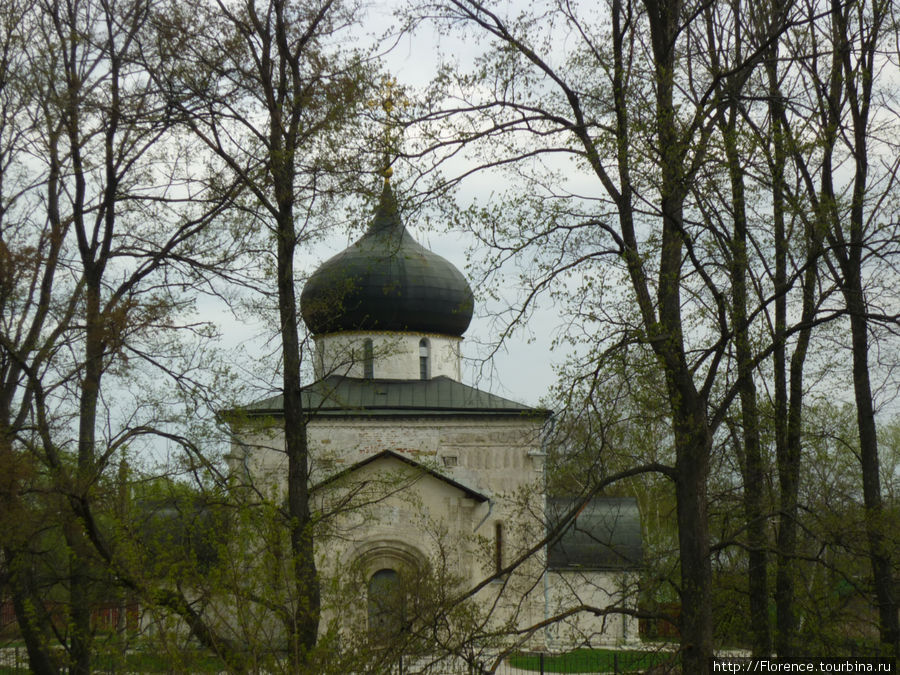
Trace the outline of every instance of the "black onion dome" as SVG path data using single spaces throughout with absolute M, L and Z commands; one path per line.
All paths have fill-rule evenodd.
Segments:
M 424 332 L 461 336 L 468 327 L 472 317 L 474 298 L 466 279 L 450 262 L 417 243 L 401 223 L 392 191 L 386 181 L 377 211 L 366 233 L 350 247 L 330 259 L 311 275 L 302 291 L 300 300 L 301 314 L 309 329 L 315 334 L 355 330 L 390 330 Z

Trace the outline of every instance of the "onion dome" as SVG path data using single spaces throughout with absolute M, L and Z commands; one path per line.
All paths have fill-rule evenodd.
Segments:
M 366 233 L 350 247 L 328 260 L 312 274 L 302 291 L 300 301 L 301 315 L 313 334 L 365 330 L 422 332 L 462 336 L 471 321 L 474 300 L 472 291 L 462 273 L 447 260 L 418 244 L 401 223 L 390 184 L 386 180 L 379 205 Z

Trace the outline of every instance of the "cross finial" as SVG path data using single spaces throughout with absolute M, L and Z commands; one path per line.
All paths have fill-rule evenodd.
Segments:
M 396 116 L 395 111 L 397 107 L 406 107 L 409 103 L 402 95 L 402 91 L 397 84 L 397 80 L 389 75 L 385 75 L 381 81 L 380 92 L 381 106 L 385 114 L 383 147 L 384 155 L 384 166 L 382 172 L 386 184 L 394 172 L 391 167 L 392 156 L 396 154 L 396 148 L 400 141 L 397 131 L 400 127 L 399 121 Z
M 386 74 L 382 79 L 381 83 L 382 91 L 382 107 L 384 110 L 389 121 L 394 107 L 394 94 L 397 87 L 397 83 L 396 79 Z

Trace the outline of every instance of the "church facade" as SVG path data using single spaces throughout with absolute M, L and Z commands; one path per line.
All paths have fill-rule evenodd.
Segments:
M 470 387 L 461 381 L 461 343 L 473 313 L 473 294 L 463 275 L 451 263 L 416 243 L 402 223 L 387 180 L 380 204 L 366 234 L 346 250 L 323 264 L 309 279 L 301 295 L 301 313 L 315 341 L 316 382 L 304 389 L 313 507 L 318 515 L 317 564 L 323 583 L 323 626 L 376 639 L 403 630 L 446 631 L 448 638 L 548 648 L 619 643 L 637 640 L 637 621 L 616 609 L 634 609 L 641 554 L 640 522 L 634 500 L 597 498 L 583 503 L 571 497 L 548 497 L 545 489 L 547 465 L 542 430 L 550 413 Z M 286 493 L 286 460 L 277 423 L 244 434 L 231 452 L 232 470 L 266 489 Z M 244 413 L 251 420 L 278 420 L 282 412 L 280 396 L 247 405 Z

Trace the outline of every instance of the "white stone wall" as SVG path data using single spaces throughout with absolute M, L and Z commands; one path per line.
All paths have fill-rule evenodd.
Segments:
M 317 533 L 319 568 L 324 581 L 323 628 L 335 620 L 350 634 L 366 629 L 365 581 L 381 568 L 426 569 L 456 583 L 458 592 L 474 586 L 495 572 L 496 523 L 502 523 L 502 561 L 504 566 L 543 539 L 544 479 L 538 420 L 529 417 L 419 416 L 353 417 L 317 417 L 309 425 L 312 483 L 316 485 L 367 458 L 390 449 L 489 498 L 481 503 L 452 485 L 393 458 L 377 460 L 315 495 L 319 513 L 328 513 L 340 501 L 338 513 L 323 520 Z M 489 626 L 532 625 L 578 604 L 594 607 L 629 606 L 636 594 L 635 576 L 621 572 L 545 572 L 543 547 L 513 575 L 487 584 L 473 599 L 473 611 L 490 612 Z M 287 470 L 282 431 L 275 425 L 269 430 L 258 428 L 232 449 L 232 468 L 239 474 L 251 477 L 256 485 L 275 494 L 285 494 Z M 563 649 L 573 645 L 621 643 L 637 639 L 637 622 L 617 614 L 598 616 L 584 611 L 532 636 L 530 646 Z
M 311 460 L 311 482 L 316 483 L 369 456 L 388 450 L 406 454 L 416 461 L 431 465 L 441 473 L 492 498 L 505 493 L 513 493 L 542 480 L 543 456 L 540 451 L 539 424 L 535 419 L 523 416 L 514 418 L 442 417 L 321 417 L 312 421 L 307 429 Z M 270 430 L 258 429 L 242 435 L 242 442 L 232 448 L 232 470 L 249 472 L 256 482 L 275 485 L 286 491 L 287 466 L 283 446 L 283 432 L 276 424 Z
M 369 507 L 351 510 L 324 523 L 319 548 L 320 569 L 325 577 L 335 578 L 361 560 L 377 560 L 368 554 L 401 557 L 403 552 L 430 565 L 447 562 L 449 550 L 452 565 L 444 571 L 465 586 L 473 586 L 494 572 L 496 523 L 502 523 L 504 565 L 543 537 L 543 455 L 540 451 L 540 421 L 529 417 L 446 417 L 321 417 L 312 421 L 308 429 L 313 484 L 319 483 L 353 465 L 386 450 L 401 454 L 489 498 L 489 502 L 478 502 L 445 481 L 426 475 L 406 486 L 403 475 L 411 467 L 396 460 L 376 462 L 353 474 L 351 483 L 367 487 L 356 493 L 356 502 L 372 502 Z M 283 432 L 277 426 L 248 432 L 232 451 L 232 469 L 272 495 L 286 493 L 287 462 L 283 449 Z M 540 553 L 512 578 L 490 584 L 478 594 L 476 605 L 493 609 L 495 621 L 507 621 L 512 615 L 533 622 L 543 617 L 544 600 L 540 580 L 544 562 Z M 328 510 L 320 494 L 318 508 Z M 374 481 L 373 472 L 388 477 Z M 347 608 L 348 616 L 361 617 Z
M 429 347 L 429 377 L 445 376 L 457 381 L 461 381 L 460 348 L 462 338 L 437 334 L 412 332 L 349 332 L 315 335 L 316 355 L 316 376 L 320 378 L 331 374 L 359 378 L 364 377 L 364 342 L 367 338 L 373 341 L 373 377 L 379 379 L 393 379 L 420 380 L 420 340 L 427 340 Z
M 410 602 L 432 602 L 465 593 L 494 572 L 495 523 L 503 521 L 505 564 L 529 542 L 539 541 L 543 528 L 537 521 L 530 537 L 522 539 L 522 506 L 503 494 L 483 503 L 456 487 L 388 455 L 317 491 L 314 500 L 320 513 L 340 512 L 326 522 L 319 540 L 318 566 L 323 578 L 341 581 L 329 585 L 333 592 L 323 601 L 323 627 L 337 621 L 345 634 L 356 635 L 366 631 L 365 582 L 381 569 L 393 569 L 402 574 Z M 479 624 L 485 630 L 514 623 L 531 626 L 543 617 L 543 599 L 540 582 L 543 566 L 540 554 L 507 577 L 487 585 L 469 600 L 469 611 L 485 620 L 459 626 L 462 631 Z M 532 491 L 532 508 L 542 497 L 539 492 Z M 363 505 L 358 508 L 345 508 L 354 503 Z
M 635 609 L 638 592 L 638 578 L 637 574 L 618 571 L 588 570 L 568 570 L 547 572 L 547 616 L 561 615 L 571 608 L 582 606 L 601 610 L 600 616 L 587 610 L 572 615 L 555 624 L 548 632 L 549 647 L 561 650 L 584 645 L 614 645 L 634 643 L 639 640 L 637 619 L 615 611 L 603 615 L 602 611 L 611 608 Z

